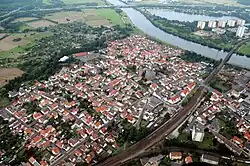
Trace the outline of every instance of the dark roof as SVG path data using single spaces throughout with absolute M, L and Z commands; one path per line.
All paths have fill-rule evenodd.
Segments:
M 212 161 L 219 162 L 219 158 L 211 155 L 205 154 L 201 155 L 204 157 L 202 158 Z

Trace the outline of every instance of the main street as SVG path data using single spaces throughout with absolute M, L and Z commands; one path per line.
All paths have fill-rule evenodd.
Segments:
M 183 123 L 183 121 L 186 121 L 190 115 L 194 112 L 196 108 L 200 103 L 205 93 L 205 89 L 204 87 L 200 87 L 196 92 L 187 105 L 168 121 L 161 126 L 156 130 L 148 136 L 140 141 L 133 145 L 125 151 L 124 151 L 117 155 L 109 158 L 103 162 L 96 165 L 103 166 L 116 166 L 121 165 L 126 162 L 138 156 L 144 152 L 149 148 L 163 139 Z M 246 42 L 250 40 L 250 39 L 246 39 L 239 42 L 228 54 L 224 60 L 222 60 L 219 66 L 215 68 L 205 80 L 204 83 L 205 84 L 209 83 L 212 79 L 222 68 L 228 61 L 236 50 L 242 45 Z

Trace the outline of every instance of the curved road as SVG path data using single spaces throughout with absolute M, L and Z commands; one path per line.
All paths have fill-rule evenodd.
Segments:
M 133 145 L 125 151 L 124 151 L 117 155 L 109 158 L 103 162 L 102 162 L 96 165 L 98 166 L 116 166 L 121 165 L 126 162 L 138 156 L 144 152 L 149 148 L 163 139 L 169 134 L 173 131 L 181 124 L 188 119 L 189 115 L 193 113 L 196 108 L 200 103 L 205 93 L 205 89 L 204 87 L 200 87 L 191 99 L 188 105 L 181 110 L 180 109 L 179 113 L 172 117 L 172 118 L 157 129 L 148 136 L 140 141 Z M 226 57 L 220 64 L 220 65 L 213 70 L 204 82 L 205 84 L 210 82 L 212 79 L 221 69 L 227 62 L 231 57 L 236 50 L 243 44 L 248 41 L 250 41 L 250 39 L 246 39 L 241 41 L 230 51 Z

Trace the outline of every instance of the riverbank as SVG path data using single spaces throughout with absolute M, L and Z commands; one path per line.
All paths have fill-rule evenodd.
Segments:
M 192 24 L 194 23 L 187 23 L 185 24 L 190 24 L 189 27 L 183 27 L 182 25 L 178 24 L 178 20 L 174 22 L 174 25 L 170 24 L 166 18 L 162 18 L 158 16 L 155 16 L 139 9 L 136 9 L 140 12 L 156 27 L 165 32 L 189 41 L 206 46 L 210 48 L 216 49 L 218 50 L 229 51 L 232 49 L 233 45 L 237 44 L 238 41 L 233 37 L 233 33 L 230 41 L 226 40 L 226 39 L 230 39 L 225 36 L 221 39 L 214 40 L 212 39 L 206 38 L 206 39 L 199 36 L 193 34 L 193 32 L 192 32 L 195 27 L 196 26 Z M 250 57 L 250 49 L 245 49 L 247 48 L 242 49 L 242 48 L 237 51 L 237 55 L 238 54 L 242 56 Z M 158 21 L 154 20 L 158 19 Z

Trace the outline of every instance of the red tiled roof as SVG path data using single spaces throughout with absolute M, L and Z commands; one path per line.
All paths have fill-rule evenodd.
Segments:
M 242 144 L 243 142 L 241 139 L 236 136 L 234 136 L 233 139 L 233 141 L 239 144 Z
M 101 106 L 96 108 L 97 113 L 98 112 L 102 112 L 108 109 L 108 107 L 103 105 Z
M 76 53 L 75 56 L 80 57 L 88 55 L 88 52 L 79 52 L 81 53 Z
M 42 115 L 41 113 L 34 113 L 33 116 L 34 119 L 38 119 L 43 116 Z
M 193 161 L 191 156 L 187 156 L 185 159 L 186 164 L 192 163 Z
M 75 150 L 74 154 L 78 157 L 82 155 L 82 152 L 78 149 L 76 150 Z
M 41 161 L 40 164 L 42 166 L 48 166 L 48 163 L 45 161 Z
M 52 153 L 56 155 L 57 154 L 60 152 L 59 148 L 55 147 L 53 147 L 52 152 Z
M 40 135 L 35 137 L 34 137 L 32 141 L 34 144 L 35 144 L 41 140 L 42 138 Z

